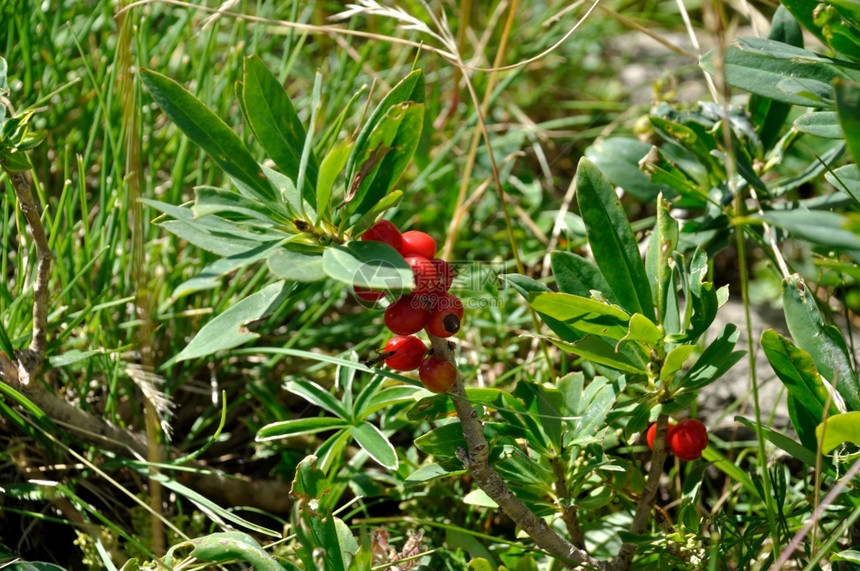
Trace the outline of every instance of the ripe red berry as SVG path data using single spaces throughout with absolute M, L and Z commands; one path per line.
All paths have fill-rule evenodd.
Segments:
M 708 443 L 707 429 L 703 423 L 695 419 L 687 419 L 678 423 L 667 440 L 672 451 L 680 460 L 690 461 L 700 458 Z
M 382 350 L 385 357 L 385 363 L 392 369 L 399 371 L 411 371 L 417 369 L 423 361 L 426 350 L 424 343 L 417 337 L 411 335 L 391 338 Z
M 415 286 L 416 286 L 412 293 L 419 294 L 429 293 L 437 288 L 439 281 L 436 268 L 432 262 L 425 257 L 414 255 L 404 257 L 412 269 Z
M 653 443 L 655 439 L 656 435 L 657 423 L 652 423 L 648 430 L 647 429 L 646 438 L 649 449 L 653 450 Z M 669 421 L 666 434 L 664 438 L 664 442 L 668 448 L 669 439 L 670 435 L 674 432 L 676 425 Z
M 440 355 L 431 355 L 424 360 L 419 369 L 419 377 L 424 387 L 433 392 L 438 393 L 444 393 L 449 391 L 454 385 L 457 379 L 457 370 L 455 365 Z
M 436 250 L 436 244 L 432 237 L 425 233 L 420 231 L 413 230 L 402 233 L 402 244 L 399 250 L 401 254 L 405 257 L 413 255 L 421 256 L 429 260 L 435 256 Z
M 376 241 L 385 243 L 400 251 L 403 243 L 402 236 L 397 227 L 391 222 L 387 220 L 380 220 L 360 237 L 362 241 Z
M 356 296 L 365 301 L 371 302 L 375 302 L 380 300 L 385 297 L 385 292 L 368 289 L 355 286 L 354 285 L 353 289 Z
M 450 288 L 453 282 L 454 276 L 454 271 L 450 264 L 444 260 L 438 258 L 434 258 L 429 261 L 433 264 L 437 274 L 437 286 L 434 291 L 441 293 L 447 292 Z
M 384 320 L 386 327 L 396 335 L 410 335 L 419 331 L 427 325 L 430 315 L 430 309 L 420 297 L 413 295 L 405 295 L 387 307 L 384 314 Z
M 444 294 L 436 296 L 427 326 L 427 332 L 432 335 L 439 337 L 449 337 L 455 334 L 459 331 L 464 311 L 463 305 L 460 299 L 453 295 L 445 292 Z

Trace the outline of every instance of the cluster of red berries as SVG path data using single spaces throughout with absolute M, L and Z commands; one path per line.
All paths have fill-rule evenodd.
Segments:
M 437 354 L 426 357 L 426 348 L 423 342 L 413 335 L 424 329 L 431 335 L 443 338 L 450 337 L 459 331 L 464 310 L 461 300 L 448 292 L 454 279 L 453 269 L 446 261 L 436 258 L 436 244 L 432 237 L 421 231 L 408 231 L 403 233 L 390 221 L 380 220 L 360 237 L 365 241 L 376 241 L 388 244 L 400 253 L 411 268 L 416 288 L 411 293 L 401 296 L 385 309 L 384 320 L 386 327 L 397 336 L 388 342 L 382 352 L 386 364 L 394 370 L 405 371 L 419 370 L 419 376 L 425 387 L 434 392 L 447 392 L 455 383 L 457 376 L 456 366 Z M 385 297 L 385 292 L 355 287 L 355 293 L 362 300 L 375 302 Z
M 691 461 L 700 458 L 708 442 L 707 429 L 703 423 L 695 419 L 686 419 L 676 424 L 669 422 L 665 438 L 666 445 L 680 460 Z M 650 426 L 646 433 L 646 437 L 649 448 L 653 450 L 653 443 L 656 435 L 657 423 Z

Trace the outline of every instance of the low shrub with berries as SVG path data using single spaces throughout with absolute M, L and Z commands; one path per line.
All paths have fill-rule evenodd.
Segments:
M 426 233 L 413 230 L 401 233 L 393 223 L 387 220 L 380 220 L 360 237 L 364 241 L 374 241 L 386 243 L 400 253 L 412 271 L 415 287 L 411 292 L 401 295 L 387 306 L 384 312 L 384 324 L 396 336 L 387 343 L 381 354 L 387 366 L 397 371 L 411 371 L 419 369 L 419 378 L 427 389 L 440 394 L 452 389 L 458 374 L 455 365 L 440 355 L 427 355 L 425 343 L 414 335 L 424 329 L 429 336 L 444 338 L 452 336 L 460 330 L 464 312 L 462 301 L 449 292 L 454 276 L 453 268 L 445 261 L 435 257 L 437 248 L 435 240 Z M 386 292 L 376 290 L 354 287 L 355 294 L 364 301 L 377 302 L 386 297 Z

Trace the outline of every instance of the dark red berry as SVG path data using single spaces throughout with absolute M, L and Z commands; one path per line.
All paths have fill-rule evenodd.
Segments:
M 414 294 L 425 294 L 434 291 L 438 286 L 439 280 L 437 275 L 436 268 L 430 260 L 421 256 L 414 255 L 410 256 L 406 256 L 405 259 L 412 269 L 414 282 L 416 287 L 413 291 Z
M 383 356 L 385 356 L 385 363 L 392 369 L 399 371 L 411 371 L 417 369 L 423 361 L 426 350 L 424 343 L 417 337 L 411 335 L 396 337 L 390 339 L 383 350 Z
M 424 360 L 419 369 L 419 377 L 425 388 L 435 393 L 444 393 L 449 391 L 454 385 L 457 379 L 457 370 L 455 365 L 440 355 L 431 355 Z
M 362 241 L 376 241 L 385 243 L 400 251 L 403 243 L 402 236 L 397 227 L 391 222 L 387 220 L 380 220 L 360 237 Z
M 672 451 L 680 460 L 691 461 L 700 458 L 704 449 L 707 447 L 708 441 L 707 429 L 703 423 L 695 419 L 687 419 L 678 423 L 671 435 L 666 438 Z
M 460 328 L 464 310 L 461 300 L 455 296 L 448 293 L 436 296 L 427 326 L 427 332 L 432 335 L 439 337 L 449 337 L 457 333 Z
M 405 295 L 387 307 L 384 314 L 384 321 L 386 326 L 393 333 L 397 335 L 410 335 L 419 331 L 427 325 L 430 315 L 430 310 L 423 299 L 414 295 Z
M 653 422 L 647 431 L 646 436 L 647 443 L 650 449 L 653 450 L 653 443 L 656 436 L 656 432 L 657 424 Z M 670 435 L 674 432 L 676 425 L 669 421 L 666 434 L 664 438 L 664 442 L 668 448 L 669 439 Z
M 385 292 L 368 289 L 354 286 L 354 292 L 356 296 L 365 301 L 371 302 L 375 302 L 380 300 L 385 297 Z
M 437 282 L 435 291 L 439 293 L 443 293 L 448 291 L 453 283 L 454 275 L 453 269 L 449 263 L 444 260 L 438 258 L 434 258 L 429 261 L 433 264 L 437 274 Z
M 399 250 L 401 254 L 405 257 L 413 255 L 421 256 L 428 259 L 432 259 L 435 255 L 436 251 L 436 244 L 432 237 L 425 233 L 420 231 L 413 230 L 402 233 L 402 244 Z

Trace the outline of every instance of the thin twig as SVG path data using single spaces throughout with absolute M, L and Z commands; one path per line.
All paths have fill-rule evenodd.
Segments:
M 457 414 L 460 420 L 466 446 L 458 450 L 457 455 L 480 488 L 527 534 L 534 540 L 537 546 L 571 566 L 583 565 L 596 569 L 604 569 L 604 563 L 591 556 L 584 550 L 572 544 L 547 525 L 545 520 L 536 516 L 523 501 L 516 497 L 505 481 L 489 463 L 490 447 L 484 435 L 482 422 L 468 400 L 462 380 L 458 375 L 458 379 L 450 394 Z M 440 338 L 430 335 L 434 353 L 445 356 L 450 362 L 455 362 L 453 352 L 446 339 Z
M 665 438 L 668 426 L 668 416 L 660 413 L 657 420 L 657 427 L 647 481 L 637 506 L 630 529 L 631 535 L 639 535 L 643 533 L 651 515 L 663 470 L 663 466 L 666 456 Z M 631 563 L 637 547 L 637 543 L 625 542 L 610 567 L 613 571 L 619 571 L 629 569 Z
M 548 458 L 555 478 L 554 486 L 556 494 L 563 505 L 563 509 L 561 517 L 565 524 L 572 542 L 576 547 L 585 550 L 585 543 L 576 508 L 572 501 L 564 469 L 563 462 L 559 456 Z
M 47 236 L 40 217 L 40 212 L 31 191 L 30 184 L 24 172 L 6 172 L 12 185 L 18 200 L 20 208 L 26 220 L 35 245 L 37 258 L 37 269 L 33 298 L 33 330 L 26 365 L 29 380 L 36 376 L 41 369 L 45 356 L 47 341 L 47 321 L 49 297 L 48 283 L 50 274 L 52 256 L 49 248 Z

